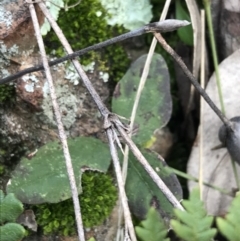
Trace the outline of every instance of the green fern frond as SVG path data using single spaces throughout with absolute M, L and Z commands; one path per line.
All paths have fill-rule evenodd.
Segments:
M 191 192 L 189 200 L 184 200 L 182 203 L 185 209 L 185 211 L 175 209 L 174 212 L 178 220 L 171 220 L 171 225 L 177 236 L 186 241 L 210 241 L 216 234 L 217 230 L 211 227 L 213 220 L 213 216 L 207 216 L 207 213 L 204 207 L 204 203 L 200 199 L 200 194 L 198 189 L 195 189 Z
M 167 228 L 165 226 L 164 222 L 161 217 L 157 210 L 155 208 L 151 207 L 148 212 L 147 215 L 146 220 L 142 221 L 140 224 L 140 226 L 136 226 L 135 229 L 137 235 L 140 240 L 145 241 L 169 241 L 169 239 L 165 239 L 166 236 L 168 231 L 167 232 Z
M 229 213 L 226 215 L 225 219 L 223 218 L 217 218 L 217 225 L 220 232 L 230 241 L 240 241 L 240 231 L 239 227 L 240 221 L 240 194 L 238 194 L 234 199 L 229 209 Z

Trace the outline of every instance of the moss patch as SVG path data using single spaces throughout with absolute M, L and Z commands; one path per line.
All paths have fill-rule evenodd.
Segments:
M 67 12 L 61 11 L 59 15 L 58 23 L 63 32 L 74 50 L 79 50 L 92 45 L 106 40 L 124 32 L 123 27 L 114 27 L 107 25 L 106 18 L 108 15 L 106 11 L 98 0 L 82 0 L 80 4 L 75 7 L 68 10 Z M 113 45 L 99 51 L 93 51 L 80 58 L 83 65 L 87 65 L 92 62 L 95 61 L 98 65 L 99 70 L 109 73 L 110 77 L 116 81 L 118 81 L 124 74 L 130 62 L 123 48 L 119 45 Z M 45 37 L 49 52 L 55 49 L 55 53 L 59 56 L 63 56 L 64 52 L 54 32 L 52 31 Z M 69 0 L 68 5 L 74 4 L 76 0 Z
M 15 89 L 13 85 L 6 84 L 4 85 L 0 85 L 0 104 L 1 104 L 9 100 L 10 100 L 15 97 Z
M 101 224 L 104 219 L 109 216 L 116 202 L 117 198 L 117 190 L 113 183 L 112 177 L 106 174 L 95 172 L 89 172 L 84 173 L 82 177 L 82 183 L 83 193 L 79 197 L 81 208 L 81 210 L 84 227 L 90 227 Z M 36 219 L 39 226 L 43 229 L 43 233 L 46 235 L 55 233 L 66 236 L 76 234 L 75 221 L 75 217 L 72 199 L 67 200 L 59 203 L 53 204 L 46 204 L 36 205 L 32 207 L 36 215 Z

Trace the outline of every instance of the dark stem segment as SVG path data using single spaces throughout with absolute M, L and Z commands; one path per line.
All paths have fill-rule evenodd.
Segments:
M 99 49 L 133 37 L 139 36 L 150 32 L 168 32 L 173 31 L 181 27 L 182 27 L 186 26 L 190 24 L 188 21 L 174 20 L 166 20 L 164 21 L 151 23 L 140 28 L 129 32 L 118 36 L 100 43 L 96 44 L 70 54 L 58 59 L 51 61 L 47 62 L 49 66 L 53 66 L 65 61 L 78 57 L 87 53 L 94 50 L 98 50 Z M 44 70 L 44 68 L 42 64 L 37 66 L 36 66 L 25 69 L 15 74 L 9 76 L 0 80 L 0 85 L 3 84 L 10 82 L 14 80 L 23 76 L 23 75 L 42 70 Z
M 169 46 L 160 33 L 154 33 L 154 35 L 155 37 L 162 46 L 173 58 L 178 64 L 194 86 L 200 94 L 205 100 L 212 109 L 221 120 L 224 124 L 229 130 L 233 131 L 233 127 L 231 122 L 227 119 L 219 109 L 213 102 L 208 95 L 204 89 L 203 89 L 184 63 L 179 55 Z

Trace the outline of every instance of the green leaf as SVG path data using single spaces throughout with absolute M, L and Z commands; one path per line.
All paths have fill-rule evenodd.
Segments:
M 217 225 L 220 231 L 228 240 L 232 241 L 236 241 L 240 240 L 240 238 L 239 234 L 236 229 L 235 229 L 233 225 L 232 225 L 228 222 L 225 220 L 221 218 L 218 218 L 217 221 Z
M 135 122 L 138 128 L 138 133 L 132 137 L 134 141 L 142 146 L 150 139 L 154 131 L 155 130 L 166 125 L 170 118 L 172 110 L 172 103 L 170 91 L 170 83 L 168 69 L 166 63 L 160 54 L 154 54 L 151 63 L 147 80 L 141 95 L 136 117 Z M 112 110 L 119 115 L 129 119 L 130 117 L 135 99 L 138 86 L 142 73 L 147 55 L 143 55 L 135 61 L 116 87 L 112 101 Z
M 240 195 L 238 194 L 234 199 L 229 209 L 229 213 L 226 215 L 225 219 L 219 217 L 218 219 L 217 217 L 217 225 L 219 229 L 220 232 L 230 241 L 240 241 L 239 218 L 240 208 Z
M 179 222 L 175 220 L 171 220 L 171 226 L 177 235 L 179 237 L 187 241 L 193 241 L 192 238 L 193 238 L 192 236 L 192 232 L 191 228 L 183 225 Z
M 18 217 L 23 211 L 23 204 L 17 199 L 13 193 L 10 193 L 4 197 L 2 190 L 0 190 L 0 196 L 5 198 L 1 198 L 0 203 L 0 209 L 1 213 L 0 218 L 0 223 L 9 222 L 15 222 Z
M 60 224 L 59 225 L 59 221 L 55 220 L 54 221 L 53 223 L 55 228 L 58 228 Z
M 178 35 L 183 43 L 187 44 L 185 45 L 193 46 L 193 32 L 192 27 L 193 26 L 189 25 L 183 28 L 179 28 L 177 31 Z M 186 20 L 191 22 L 191 20 L 189 16 L 189 14 L 184 8 L 182 5 L 182 2 L 184 2 L 180 0 L 176 0 L 175 6 L 176 18 L 177 19 L 182 20 Z
M 167 241 L 170 239 L 165 239 L 166 236 L 168 231 L 159 213 L 155 208 L 151 207 L 148 212 L 147 215 L 146 220 L 142 221 L 140 224 L 140 226 L 136 226 L 135 228 L 137 236 L 143 241 Z
M 70 198 L 71 194 L 70 187 L 61 145 L 57 141 L 51 142 L 40 148 L 36 155 L 30 160 L 23 158 L 12 174 L 12 178 L 7 186 L 7 193 L 11 192 L 15 193 L 16 197 L 24 203 L 33 204 L 38 204 L 47 202 L 52 203 L 56 203 Z M 68 140 L 69 149 L 71 156 L 76 182 L 79 195 L 82 191 L 81 182 L 81 177 L 84 170 L 94 170 L 106 173 L 110 164 L 111 157 L 108 148 L 107 144 L 104 143 L 97 139 L 88 137 L 80 137 L 78 138 Z
M 205 230 L 205 231 L 198 234 L 196 240 L 207 241 L 212 241 L 214 236 L 217 234 L 217 230 L 215 228 L 211 228 L 213 229 Z
M 0 227 L 0 240 L 3 241 L 20 241 L 25 235 L 25 230 L 20 224 L 12 223 L 8 223 Z
M 86 241 L 96 241 L 94 237 L 91 237 L 91 238 Z
M 174 211 L 178 220 L 171 220 L 171 225 L 177 236 L 184 240 L 189 241 L 211 241 L 216 234 L 217 230 L 211 227 L 213 221 L 213 217 L 207 215 L 204 207 L 204 203 L 200 199 L 200 194 L 198 189 L 193 189 L 190 195 L 189 201 L 188 199 L 181 202 L 184 207 L 186 211 L 183 211 L 176 209 Z
M 60 9 L 64 7 L 64 1 L 62 0 L 51 0 L 51 2 L 47 2 L 47 6 L 49 11 L 50 11 L 51 15 L 52 16 L 54 20 L 57 20 L 59 15 Z M 44 24 L 41 27 L 41 34 L 44 35 L 45 35 L 50 31 L 51 27 L 47 19 L 45 18 Z
M 164 219 L 164 220 L 168 220 L 175 216 L 173 212 L 173 206 L 159 189 L 152 179 L 147 173 L 139 162 L 138 162 L 131 152 L 129 158 L 128 173 L 126 183 L 126 192 L 128 199 L 130 209 L 133 214 L 140 219 L 145 219 L 147 212 L 152 205 L 157 209 Z M 141 151 L 150 164 L 161 178 L 176 197 L 177 197 L 179 201 L 182 197 L 182 190 L 177 178 L 174 174 L 170 174 L 164 167 L 165 163 L 158 159 L 158 154 L 145 150 L 141 150 Z

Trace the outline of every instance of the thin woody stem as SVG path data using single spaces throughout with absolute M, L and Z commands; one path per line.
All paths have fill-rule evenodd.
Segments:
M 123 207 L 126 226 L 127 231 L 128 231 L 132 241 L 137 241 L 131 216 L 130 210 L 128 204 L 126 193 L 124 187 L 124 182 L 123 178 L 121 174 L 121 167 L 119 162 L 118 155 L 114 142 L 113 130 L 109 128 L 106 131 L 111 154 L 115 171 L 118 184 L 119 192 L 121 200 L 122 207 Z
M 232 130 L 232 124 L 220 110 L 213 102 L 210 98 L 206 92 L 200 85 L 196 79 L 193 75 L 188 69 L 186 65 L 184 63 L 181 58 L 167 43 L 160 33 L 154 33 L 154 35 L 159 42 L 162 46 L 173 58 L 178 64 L 194 86 L 212 109 L 221 120 L 224 124 L 229 130 Z
M 81 50 L 74 52 L 63 57 L 52 61 L 49 61 L 48 64 L 49 66 L 53 66 L 65 61 L 70 60 L 85 54 L 91 51 L 100 49 L 105 47 L 127 39 L 130 38 L 138 36 L 151 32 L 168 32 L 173 31 L 181 27 L 183 27 L 189 25 L 190 23 L 186 21 L 176 20 L 164 20 L 166 21 L 151 23 L 140 28 L 118 36 L 100 43 L 93 45 Z M 9 76 L 0 80 L 0 84 L 4 84 L 14 80 L 26 74 L 42 70 L 44 70 L 44 68 L 42 64 L 37 66 L 36 66 L 25 69 L 15 74 Z
M 33 4 L 29 3 L 29 8 L 34 28 L 35 29 L 35 33 L 42 58 L 47 80 L 49 85 L 50 94 L 55 115 L 59 134 L 59 138 L 61 142 L 67 170 L 72 196 L 75 214 L 77 230 L 78 232 L 79 241 L 85 241 L 84 233 L 83 224 L 81 216 L 81 211 L 79 202 L 78 193 L 76 182 L 73 169 L 71 158 L 67 142 L 67 137 L 65 133 L 59 106 L 57 102 L 57 98 L 55 89 L 49 66 L 48 65 L 46 53 L 44 46 L 43 40 L 40 31 L 40 27 L 38 21 L 36 12 Z
M 116 119 L 113 119 L 112 122 L 122 137 L 124 141 L 129 147 L 129 148 L 132 152 L 139 162 L 143 167 L 162 192 L 173 206 L 174 207 L 181 210 L 185 210 L 184 209 L 180 203 L 170 190 L 158 175 L 155 171 L 149 164 L 145 157 L 142 154 L 133 141 L 129 137 L 126 133 L 120 121 Z

